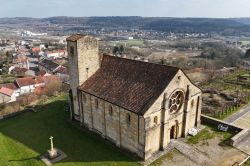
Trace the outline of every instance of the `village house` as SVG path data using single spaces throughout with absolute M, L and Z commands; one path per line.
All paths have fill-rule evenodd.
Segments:
M 30 77 L 25 77 L 23 78 L 18 78 L 16 79 L 16 83 L 18 86 L 20 91 L 20 95 L 21 95 L 34 92 L 36 87 L 42 86 L 44 85 L 44 81 L 39 77 L 34 77 L 36 78 Z
M 43 70 L 50 74 L 54 74 L 54 71 L 61 67 L 62 66 L 56 63 L 51 60 L 44 58 L 46 59 L 42 59 L 38 64 L 39 69 L 40 71 Z
M 60 58 L 68 56 L 67 55 L 65 50 L 57 50 L 55 51 L 50 51 L 46 52 L 46 54 L 47 58 L 51 59 L 55 59 Z
M 45 87 L 52 84 L 59 85 L 63 82 L 59 76 L 55 75 L 49 75 L 47 76 L 27 77 L 21 78 L 17 78 L 14 83 L 10 83 L 1 85 L 0 88 L 0 103 L 4 103 L 16 101 L 17 98 L 22 95 L 33 93 L 39 94 L 43 94 L 49 90 L 47 89 L 49 88 Z
M 147 160 L 156 153 L 168 147 L 170 140 L 186 136 L 189 130 L 200 125 L 201 103 L 201 90 L 193 84 L 187 76 L 181 69 L 174 67 L 144 62 L 106 55 L 99 55 L 98 40 L 92 37 L 78 34 L 67 37 L 67 45 L 69 62 L 70 88 L 69 94 L 70 98 L 70 104 L 71 118 L 77 121 L 83 126 L 87 127 L 89 130 L 99 134 L 104 138 L 115 144 L 119 148 L 125 149 L 136 154 L 143 159 Z
M 15 97 L 19 97 L 20 95 L 20 90 L 17 84 L 16 83 L 15 81 L 14 83 L 10 83 L 1 85 L 0 88 L 4 87 L 10 89 L 14 91 L 14 93 Z
M 11 102 L 16 101 L 16 97 L 14 91 L 14 90 L 4 87 L 3 87 L 1 88 L 0 89 L 0 104 L 3 103 L 7 103 Z

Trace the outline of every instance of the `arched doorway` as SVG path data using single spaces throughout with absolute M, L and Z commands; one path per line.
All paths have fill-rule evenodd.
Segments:
M 175 139 L 175 135 L 177 134 L 175 134 L 176 128 L 175 130 L 175 125 L 171 127 L 170 134 L 170 139 Z
M 175 125 L 172 126 L 170 130 L 170 139 L 177 139 L 178 137 L 179 129 L 179 125 L 177 119 L 175 122 Z

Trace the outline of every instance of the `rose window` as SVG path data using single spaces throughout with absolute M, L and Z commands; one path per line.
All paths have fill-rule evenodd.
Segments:
M 169 104 L 170 113 L 173 113 L 179 111 L 183 103 L 184 99 L 184 97 L 183 92 L 179 91 L 177 91 L 170 97 Z

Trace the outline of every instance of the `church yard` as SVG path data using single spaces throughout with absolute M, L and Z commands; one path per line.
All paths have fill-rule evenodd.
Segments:
M 0 123 L 0 152 L 1 156 L 0 161 L 0 166 L 25 166 L 29 165 L 36 166 L 44 165 L 39 158 L 50 146 L 48 138 L 52 135 L 54 138 L 54 144 L 56 148 L 59 148 L 65 152 L 67 156 L 67 158 L 54 165 L 66 166 L 75 165 L 83 166 L 86 165 L 138 165 L 137 163 L 111 146 L 106 144 L 102 139 L 92 134 L 87 133 L 67 120 L 69 116 L 65 109 L 67 102 L 66 94 L 65 94 L 58 97 L 52 98 L 47 103 L 36 108 L 38 112 L 29 112 L 11 119 L 2 121 Z

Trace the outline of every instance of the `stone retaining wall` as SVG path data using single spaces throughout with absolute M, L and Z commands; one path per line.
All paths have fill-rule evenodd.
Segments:
M 232 132 L 236 134 L 242 131 L 243 129 L 235 125 L 225 122 L 221 120 L 216 119 L 205 115 L 201 115 L 201 123 L 205 125 L 209 125 L 217 128 L 219 124 L 227 125 L 228 127 L 228 132 Z
M 249 133 L 249 130 L 248 129 L 244 129 L 226 122 L 204 115 L 201 115 L 201 123 L 203 124 L 212 126 L 217 128 L 219 124 L 227 125 L 228 127 L 228 132 L 232 132 L 236 134 L 231 138 L 230 139 L 230 145 L 234 146 L 244 139 Z
M 249 131 L 248 129 L 245 129 L 243 130 L 234 136 L 230 139 L 230 145 L 234 146 L 240 142 L 248 135 Z

